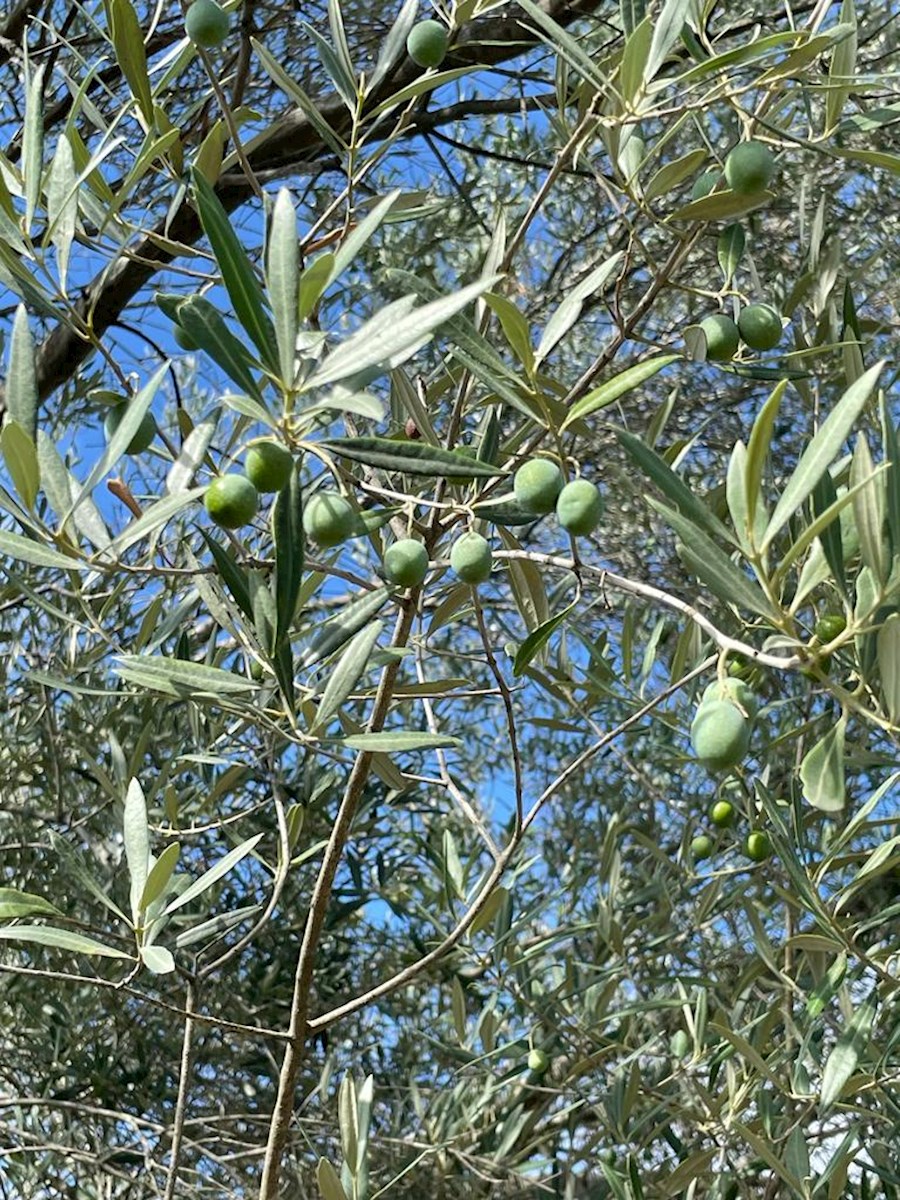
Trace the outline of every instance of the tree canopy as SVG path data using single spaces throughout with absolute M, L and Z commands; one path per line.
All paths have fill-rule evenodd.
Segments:
M 3 979 L 0 1186 L 2 1198 L 464 1198 L 893 1200 L 900 1195 L 900 922 L 900 466 L 897 394 L 898 265 L 897 20 L 891 3 L 720 4 L 717 0 L 463 0 L 440 7 L 192 2 L 192 7 L 20 0 L 0 21 L 0 325 L 4 371 L 0 441 L 0 664 L 6 700 L 0 756 L 0 975 Z

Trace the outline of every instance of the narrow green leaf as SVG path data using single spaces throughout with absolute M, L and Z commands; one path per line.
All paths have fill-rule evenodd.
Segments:
M 50 902 L 39 896 L 8 887 L 0 887 L 0 920 L 10 920 L 28 916 L 47 915 L 62 917 L 63 913 Z
M 850 470 L 850 486 L 854 489 L 853 512 L 863 562 L 868 566 L 876 580 L 883 584 L 887 575 L 887 547 L 882 536 L 884 525 L 884 497 L 881 480 L 874 477 L 874 466 L 865 433 L 860 433 L 857 437 Z
M 107 0 L 110 34 L 117 60 L 131 92 L 138 103 L 141 113 L 148 128 L 154 126 L 154 116 L 152 92 L 147 69 L 147 63 L 142 30 L 135 10 L 129 0 Z
M 675 530 L 680 540 L 680 550 L 686 563 L 702 582 L 724 601 L 760 614 L 771 620 L 778 615 L 765 595 L 743 571 L 696 525 L 679 513 L 652 499 L 649 502 Z
M 373 650 L 384 628 L 384 622 L 376 620 L 361 630 L 350 640 L 330 674 L 316 713 L 315 729 L 325 728 L 341 707 L 369 666 Z
M 884 469 L 883 463 L 868 479 L 861 480 L 852 488 L 843 490 L 841 496 L 836 498 L 834 502 L 805 527 L 798 538 L 784 553 L 774 574 L 774 578 L 779 579 L 785 578 L 796 559 L 801 556 L 817 537 L 824 539 L 829 534 L 832 523 L 836 526 L 840 539 L 840 523 L 837 519 L 844 508 L 851 504 L 859 491 L 870 487 L 877 482 L 879 475 Z
M 752 533 L 747 505 L 747 487 L 746 483 L 747 463 L 747 450 L 740 438 L 735 444 L 730 458 L 726 481 L 726 498 L 730 515 L 741 545 L 745 547 L 752 545 Z
M 775 388 L 760 411 L 753 425 L 747 449 L 747 459 L 745 475 L 746 487 L 746 501 L 750 527 L 753 528 L 755 516 L 760 498 L 760 488 L 771 441 L 772 432 L 788 382 L 783 380 Z
M 820 532 L 820 543 L 822 552 L 838 588 L 846 597 L 847 589 L 844 562 L 843 536 L 840 521 L 832 521 Z M 825 471 L 813 489 L 812 498 L 812 505 L 815 518 L 819 520 L 832 510 L 838 501 L 838 495 L 829 471 Z
M 534 513 L 521 506 L 511 494 L 507 497 L 498 497 L 496 501 L 488 501 L 476 503 L 473 507 L 475 514 L 480 518 L 499 525 L 504 525 L 512 527 L 531 524 L 542 519 L 540 515 Z
M 363 594 L 345 606 L 337 616 L 326 622 L 312 627 L 313 635 L 306 647 L 299 656 L 298 665 L 301 669 L 307 669 L 326 658 L 339 649 L 374 618 L 392 594 L 387 587 L 380 587 Z
M 179 698 L 217 697 L 251 690 L 256 686 L 250 681 L 229 671 L 183 660 L 151 655 L 118 655 L 115 671 L 121 678 L 147 688 Z
M 663 458 L 638 438 L 624 430 L 617 430 L 616 435 L 621 444 L 641 469 L 676 506 L 681 513 L 696 525 L 702 526 L 712 535 L 731 542 L 733 538 L 726 528 L 668 465 Z
M 680 37 L 681 31 L 691 7 L 691 0 L 665 0 L 662 10 L 654 23 L 652 40 L 649 51 L 645 71 L 645 82 L 649 83 L 654 79 L 670 51 Z
M 873 989 L 853 1015 L 830 1052 L 823 1071 L 820 1100 L 822 1110 L 828 1110 L 838 1100 L 844 1087 L 854 1072 L 861 1056 L 867 1049 L 878 1006 L 878 993 Z
M 623 100 L 628 104 L 632 104 L 645 85 L 645 74 L 653 36 L 653 23 L 648 19 L 644 19 L 627 35 L 619 71 L 619 89 Z
M 56 856 L 64 864 L 66 874 L 71 875 L 77 883 L 93 896 L 97 901 L 115 915 L 118 919 L 127 924 L 128 918 L 121 908 L 108 896 L 104 887 L 94 879 L 86 869 L 78 856 L 61 836 L 54 831 L 50 831 L 50 842 Z
M 338 1119 L 344 1160 L 351 1177 L 357 1175 L 359 1148 L 359 1133 L 355 1083 L 351 1074 L 346 1073 L 341 1082 L 338 1098 Z
M 89 565 L 85 562 L 71 557 L 33 540 L 17 534 L 0 531 L 0 556 L 7 557 L 34 565 L 67 570 L 87 570 Z
M 243 345 L 231 332 L 221 315 L 205 297 L 196 295 L 178 305 L 177 320 L 189 335 L 237 385 L 241 389 L 246 392 L 265 410 L 265 403 L 260 389 L 252 372 L 254 361 Z
M 10 337 L 10 347 L 7 377 L 5 383 L 5 397 L 8 414 L 22 427 L 32 440 L 36 439 L 37 430 L 38 392 L 35 363 L 35 349 L 26 307 L 20 304 L 16 310 Z
M 692 221 L 714 221 L 735 218 L 767 205 L 775 199 L 774 193 L 767 191 L 755 193 L 741 193 L 730 190 L 723 190 L 689 202 L 671 213 L 669 220 Z
M 574 608 L 572 604 L 530 633 L 521 644 L 514 659 L 513 673 L 516 677 L 520 676 L 535 657 L 547 644 L 556 630 L 561 626 Z
M 651 358 L 627 368 L 588 393 L 573 405 L 566 416 L 561 427 L 561 432 L 573 423 L 612 404 L 624 395 L 643 384 L 668 365 L 684 358 L 679 354 L 665 354 Z
M 13 927 L 0 927 L 0 940 L 11 941 L 20 941 L 50 946 L 66 950 L 76 954 L 124 959 L 132 958 L 129 954 L 80 934 L 65 930 L 47 926 L 36 926 L 18 925 Z
M 230 912 L 219 913 L 208 919 L 187 928 L 178 933 L 175 938 L 175 945 L 179 950 L 203 941 L 210 945 L 228 932 L 257 914 L 261 910 L 261 905 L 249 905 L 235 909 Z
M 381 731 L 383 732 L 357 734 L 340 739 L 340 744 L 352 750 L 387 753 L 459 747 L 464 743 L 457 737 L 415 731 L 407 732 Z
M 341 65 L 342 70 L 347 78 L 352 82 L 354 89 L 356 88 L 356 73 L 344 27 L 343 17 L 341 11 L 340 0 L 328 0 L 327 6 L 329 26 L 335 53 Z
M 76 230 L 78 210 L 78 189 L 72 147 L 64 133 L 58 140 L 56 151 L 49 170 L 46 191 L 48 224 L 47 235 L 56 248 L 58 275 L 61 292 L 65 295 L 69 257 Z
M 248 581 L 246 573 L 236 562 L 230 551 L 217 543 L 204 529 L 202 532 L 216 565 L 219 574 L 227 589 L 245 616 L 252 620 L 253 614 Z
M 319 136 L 337 156 L 339 160 L 343 160 L 347 147 L 338 134 L 334 131 L 321 114 L 319 106 L 309 97 L 296 80 L 277 60 L 264 44 L 255 38 L 250 39 L 256 56 L 271 79 L 284 93 L 296 103 Z M 271 130 L 267 128 L 258 137 L 260 145 L 271 136 Z M 257 139 L 251 139 L 245 146 L 245 153 L 251 153 L 257 143 Z
M 279 369 L 279 353 L 274 329 L 266 311 L 264 295 L 252 265 L 249 260 L 224 208 L 214 190 L 201 173 L 194 171 L 192 175 L 200 219 L 220 269 L 223 282 L 233 305 L 236 317 L 257 348 L 265 365 L 277 376 Z M 179 321 L 183 310 L 179 307 Z
M 288 389 L 294 384 L 298 322 L 299 268 L 299 250 L 296 213 L 288 189 L 282 188 L 279 192 L 274 206 L 267 245 L 266 284 L 269 299 L 274 316 L 275 332 L 278 348 L 281 382 Z
M 298 320 L 305 320 L 309 317 L 335 273 L 335 256 L 329 252 L 320 255 L 305 267 L 298 279 Z
M 894 612 L 887 616 L 877 636 L 877 657 L 881 682 L 881 692 L 885 708 L 890 720 L 895 724 L 900 723 L 900 614 Z
M 295 469 L 286 488 L 282 489 L 275 501 L 272 520 L 275 551 L 275 597 L 276 613 L 275 644 L 279 646 L 287 642 L 295 617 L 300 589 L 303 579 L 305 551 L 305 540 L 302 522 L 302 497 L 299 471 Z
M 36 448 L 33 441 L 18 422 L 10 418 L 3 425 L 0 435 L 0 450 L 19 497 L 28 509 L 33 512 L 40 485 L 40 474 Z
M 649 201 L 674 189 L 684 180 L 695 174 L 708 157 L 704 149 L 695 149 L 660 167 L 650 179 L 644 191 L 645 200 Z
M 887 398 L 883 394 L 881 404 L 881 418 L 883 441 L 884 461 L 890 465 L 885 482 L 886 508 L 891 548 L 891 556 L 900 555 L 900 443 Z
M 757 1156 L 762 1159 L 797 1196 L 803 1195 L 806 1190 L 802 1181 L 795 1178 L 787 1166 L 775 1153 L 768 1140 L 758 1135 L 746 1125 L 738 1121 L 732 1121 L 731 1127 L 752 1149 Z
M 497 318 L 512 351 L 530 376 L 534 375 L 534 351 L 532 347 L 532 336 L 529 331 L 527 320 L 514 304 L 504 296 L 487 292 L 485 296 L 485 303 Z
M 854 0 L 843 0 L 838 20 L 840 24 L 847 27 L 847 31 L 841 40 L 836 44 L 831 57 L 828 74 L 828 86 L 825 93 L 825 131 L 826 135 L 835 129 L 842 115 L 847 99 L 851 92 L 856 69 L 858 43 L 857 18 Z
M 798 507 L 805 501 L 840 450 L 855 422 L 871 396 L 884 364 L 882 360 L 877 363 L 847 389 L 803 453 L 782 494 L 769 522 L 761 549 L 765 550 Z
M 41 192 L 43 167 L 43 141 L 44 137 L 43 92 L 44 67 L 40 66 L 27 82 L 24 122 L 22 140 L 22 157 L 25 199 L 24 230 L 29 235 Z
M 80 484 L 68 470 L 60 454 L 52 440 L 43 429 L 38 429 L 37 452 L 42 486 L 47 499 L 60 520 L 60 533 L 63 529 L 62 518 L 80 489 Z M 73 515 L 74 523 L 80 533 L 87 537 L 96 549 L 103 550 L 110 545 L 109 531 L 96 506 L 90 498 L 86 498 Z
M 472 935 L 488 928 L 492 925 L 497 914 L 503 905 L 509 900 L 510 894 L 508 888 L 498 884 L 490 893 L 469 928 L 469 934 Z
M 150 855 L 149 830 L 145 797 L 139 781 L 133 777 L 129 784 L 124 802 L 123 835 L 125 854 L 130 880 L 130 900 L 132 919 L 135 925 L 139 924 L 141 906 L 140 901 L 147 881 Z
M 622 252 L 616 252 L 593 270 L 568 293 L 549 319 L 543 331 L 537 349 L 534 354 L 534 362 L 539 363 L 545 358 L 575 324 L 582 310 L 584 301 L 603 287 L 622 259 Z M 525 329 L 527 339 L 527 323 Z
M 843 713 L 841 718 L 806 754 L 800 767 L 800 776 L 804 798 L 814 807 L 825 812 L 836 812 L 841 810 L 846 802 L 844 774 L 844 750 L 847 719 Z
M 744 253 L 746 239 L 743 227 L 739 224 L 733 223 L 724 227 L 720 233 L 717 243 L 717 257 L 723 276 L 723 284 L 726 288 L 730 286 L 735 273 Z
M 183 493 L 190 488 L 199 467 L 205 458 L 218 424 L 221 409 L 216 408 L 190 430 L 182 445 L 179 455 L 167 472 L 166 481 L 166 490 L 172 495 Z
M 526 629 L 530 631 L 535 630 L 550 619 L 549 604 L 542 574 L 536 564 L 524 558 L 514 558 L 507 560 L 509 580 L 515 602 Z M 500 527 L 498 532 L 505 547 L 510 550 L 521 550 L 521 545 L 506 528 Z
M 323 440 L 319 445 L 324 449 L 342 457 L 381 469 L 433 477 L 490 478 L 507 473 L 502 469 L 473 459 L 457 451 L 450 451 L 418 441 L 399 441 L 376 437 L 348 437 Z
M 403 362 L 430 340 L 435 329 L 469 304 L 489 288 L 497 280 L 489 277 L 461 289 L 455 293 L 409 311 L 409 297 L 389 305 L 366 323 L 324 360 L 305 385 L 304 391 L 345 380 L 377 366 L 382 371 L 387 371 Z
M 191 902 L 206 891 L 216 882 L 230 871 L 251 852 L 262 838 L 263 834 L 259 833 L 246 840 L 222 857 L 215 865 L 205 872 L 182 892 L 167 904 L 162 914 L 167 916 L 176 910 Z
M 366 80 L 366 93 L 370 94 L 387 75 L 406 53 L 406 39 L 417 19 L 419 7 L 418 0 L 404 0 L 401 10 L 390 29 L 381 46 L 374 70 Z
M 149 871 L 139 902 L 139 908 L 142 913 L 166 892 L 180 855 L 180 844 L 171 842 L 165 849 Z
M 300 19 L 299 25 L 315 44 L 321 64 L 351 114 L 355 114 L 358 102 L 357 85 L 352 68 L 348 70 L 340 55 L 336 53 L 334 49 L 327 40 L 314 26 Z
M 329 1161 L 324 1158 L 320 1158 L 317 1166 L 316 1175 L 317 1184 L 322 1200 L 349 1200 L 337 1173 Z

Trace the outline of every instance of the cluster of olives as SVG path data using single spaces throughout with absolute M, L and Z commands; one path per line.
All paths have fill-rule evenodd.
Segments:
M 218 476 L 207 487 L 204 497 L 205 510 L 217 525 L 232 530 L 249 523 L 257 513 L 259 506 L 259 494 L 279 492 L 289 483 L 294 466 L 294 460 L 289 450 L 277 442 L 266 440 L 252 444 L 246 455 L 244 473 L 229 473 Z
M 566 483 L 558 466 L 547 459 L 532 459 L 523 464 L 514 475 L 514 495 L 521 508 L 537 517 L 555 510 L 560 525 L 573 536 L 585 536 L 595 529 L 603 513 L 602 496 L 595 485 L 582 478 Z M 333 490 L 320 490 L 304 504 L 303 523 L 307 537 L 322 547 L 333 548 L 354 535 L 358 527 L 353 508 L 343 496 Z M 407 537 L 394 542 L 384 551 L 382 573 L 388 582 L 401 587 L 418 587 L 423 583 L 429 568 L 428 554 L 424 545 L 415 538 Z M 449 567 L 460 581 L 473 586 L 486 582 L 490 576 L 493 563 L 491 546 L 486 538 L 474 530 L 469 530 L 458 537 L 450 548 Z
M 713 361 L 728 361 L 734 357 L 742 340 L 751 351 L 764 352 L 775 349 L 781 341 L 783 330 L 781 315 L 768 303 L 757 303 L 743 307 L 736 321 L 722 313 L 711 314 L 699 323 L 706 339 L 706 359 Z M 711 168 L 696 179 L 691 196 L 697 201 L 712 193 L 723 180 L 731 190 L 739 194 L 752 195 L 764 191 L 775 172 L 775 161 L 768 146 L 750 139 L 735 146 L 726 158 L 723 171 Z
M 772 849 L 768 835 L 763 830 L 755 829 L 749 832 L 743 842 L 743 852 L 753 862 L 762 862 L 769 858 Z M 735 808 L 729 801 L 721 800 L 712 805 L 709 815 L 712 823 L 720 829 L 728 828 L 735 822 Z M 715 842 L 709 834 L 701 834 L 693 838 L 691 845 L 691 855 L 696 863 L 709 857 L 715 852 Z
M 729 771 L 744 759 L 748 751 L 753 722 L 758 710 L 757 698 L 751 688 L 740 678 L 728 676 L 714 682 L 704 691 L 691 726 L 690 735 L 694 752 L 703 765 L 713 772 Z M 762 830 L 752 830 L 743 842 L 744 852 L 754 863 L 767 859 L 771 851 L 768 836 Z M 712 804 L 709 815 L 712 824 L 720 830 L 733 826 L 736 814 L 733 804 L 724 798 Z M 714 840 L 707 833 L 694 838 L 691 844 L 692 857 L 696 862 L 709 857 L 715 850 Z
M 598 488 L 590 481 L 580 478 L 566 483 L 558 466 L 549 459 L 530 459 L 520 466 L 514 475 L 513 488 L 516 501 L 526 512 L 544 516 L 554 510 L 560 526 L 573 536 L 587 536 L 596 528 L 603 514 L 603 500 Z

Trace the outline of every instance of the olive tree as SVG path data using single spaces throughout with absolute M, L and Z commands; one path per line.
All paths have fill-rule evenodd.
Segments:
M 253 3 L 166 8 L 119 0 L 89 8 L 22 1 L 0 27 L 7 74 L 0 173 L 0 276 L 5 298 L 0 548 L 6 709 L 0 814 L 4 1142 L 0 1178 L 6 1197 L 311 1197 L 442 1196 L 882 1198 L 899 1196 L 897 962 L 900 496 L 893 332 L 897 324 L 896 22 L 889 4 L 720 5 L 716 0 L 463 2 L 431 12 L 330 2 L 297 16 Z

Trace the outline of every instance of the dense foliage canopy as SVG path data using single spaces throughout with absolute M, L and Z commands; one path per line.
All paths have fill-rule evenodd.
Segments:
M 150 5 L 140 0 L 19 0 L 0 21 L 0 333 L 5 367 L 0 435 L 0 662 L 5 701 L 0 761 L 0 1194 L 6 1200 L 453 1197 L 866 1199 L 900 1197 L 900 540 L 897 17 L 890 2 L 721 3 L 716 0 L 462 0 L 430 10 L 359 3 Z

